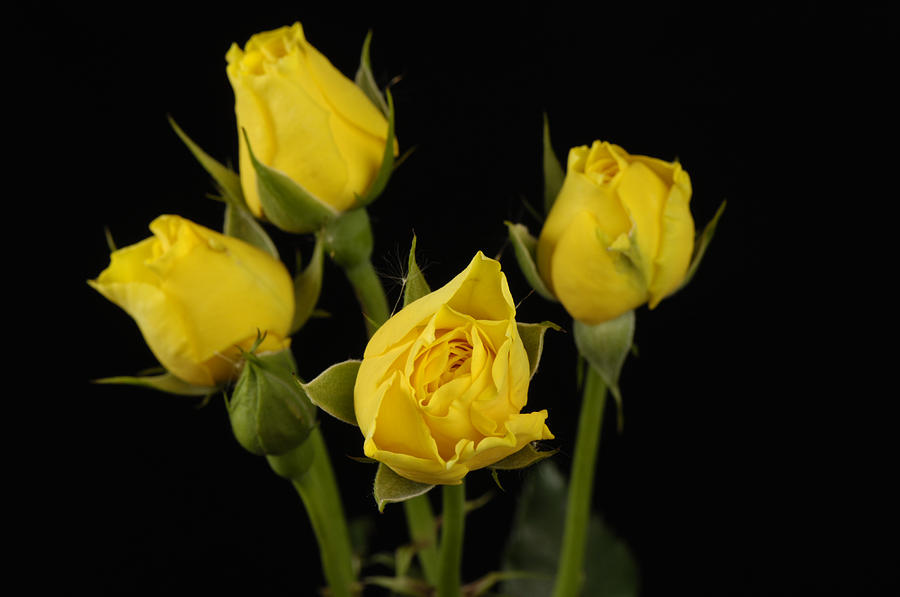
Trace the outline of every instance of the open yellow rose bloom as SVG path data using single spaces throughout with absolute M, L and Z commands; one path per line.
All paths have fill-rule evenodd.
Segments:
M 524 447 L 529 442 L 554 437 L 545 424 L 547 411 L 520 413 L 526 404 L 530 373 L 528 356 L 518 332 L 513 301 L 499 263 L 478 253 L 467 268 L 447 285 L 411 303 L 385 323 L 369 341 L 355 384 L 355 410 L 358 424 L 365 437 L 364 452 L 408 479 L 429 484 L 457 484 L 470 471 L 488 466 Z
M 690 211 L 691 185 L 689 177 L 678 162 L 670 163 L 654 158 L 629 154 L 618 145 L 597 141 L 591 146 L 574 147 L 569 153 L 566 178 L 541 232 L 537 250 L 537 265 L 542 278 L 574 319 L 590 324 L 602 323 L 648 302 L 651 309 L 680 286 L 689 266 L 694 242 L 694 224 Z
M 240 354 L 237 348 L 250 349 L 259 332 L 267 333 L 260 351 L 279 351 L 289 346 L 289 332 L 294 310 L 293 282 L 284 265 L 272 256 L 240 240 L 220 234 L 178 216 L 162 215 L 149 224 L 154 236 L 112 253 L 110 266 L 89 284 L 135 319 L 151 351 L 169 372 L 188 383 L 211 387 L 236 375 Z
M 342 74 L 315 48 L 306 41 L 301 24 L 255 34 L 242 49 L 234 43 L 227 54 L 227 74 L 235 93 L 235 108 L 239 133 L 239 167 L 243 191 L 248 206 L 258 218 L 263 215 L 257 184 L 257 179 L 241 129 L 246 130 L 255 156 L 264 164 L 283 173 L 325 204 L 340 212 L 354 205 L 357 196 L 365 194 L 382 164 L 388 129 L 387 119 L 358 86 Z

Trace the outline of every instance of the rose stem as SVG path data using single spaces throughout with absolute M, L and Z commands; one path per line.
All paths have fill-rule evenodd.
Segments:
M 369 338 L 389 318 L 390 314 L 386 297 L 382 285 L 370 260 L 366 259 L 344 270 L 345 274 L 352 286 L 362 310 Z
M 462 547 L 464 528 L 465 484 L 461 483 L 457 485 L 443 485 L 443 510 L 440 553 L 440 566 L 437 593 L 437 597 L 459 597 L 461 588 L 460 570 L 462 557 Z
M 427 495 L 421 495 L 403 502 L 411 538 L 413 542 L 424 546 L 417 554 L 427 581 L 432 584 L 437 584 L 438 555 L 436 541 L 436 524 Z M 366 259 L 352 267 L 344 269 L 345 274 L 352 285 L 366 321 L 367 333 L 370 338 L 375 332 L 390 316 L 386 295 L 370 259 Z
M 353 553 L 339 492 L 324 440 L 318 426 L 299 447 L 285 454 L 268 457 L 271 465 L 282 475 L 288 472 L 291 480 L 303 502 L 318 542 L 322 567 L 332 597 L 349 597 L 354 594 L 355 575 L 352 567 Z M 291 473 L 291 468 L 298 470 L 306 472 Z
M 427 494 L 404 501 L 404 505 L 407 523 L 413 543 L 419 548 L 418 555 L 426 581 L 433 586 L 438 583 L 439 559 L 437 544 L 437 530 L 431 506 Z
M 606 400 L 606 387 L 599 375 L 592 367 L 588 365 L 569 486 L 562 549 L 560 554 L 553 597 L 576 597 L 582 583 L 584 554 L 591 507 L 591 501 L 597 453 L 600 439 L 604 408 Z

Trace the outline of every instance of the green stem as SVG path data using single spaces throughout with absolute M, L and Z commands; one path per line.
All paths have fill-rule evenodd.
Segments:
M 342 269 L 353 288 L 364 317 L 369 338 L 391 315 L 383 286 L 371 262 L 371 256 L 374 240 L 368 215 L 366 209 L 358 209 L 347 213 L 329 224 L 324 231 L 325 249 Z M 437 568 L 436 527 L 434 517 L 425 495 L 404 502 L 411 538 L 416 544 L 431 545 L 419 551 L 418 556 L 427 580 L 436 582 Z
M 443 485 L 443 513 L 440 552 L 440 566 L 437 587 L 437 597 L 459 597 L 461 589 L 461 573 L 462 548 L 464 531 L 465 485 L 462 483 L 458 485 Z
M 418 557 L 422 566 L 425 578 L 431 585 L 436 585 L 438 581 L 438 573 L 440 564 L 437 543 L 437 530 L 430 502 L 427 494 L 416 497 L 403 502 L 410 536 L 414 544 L 419 547 Z
M 353 287 L 364 316 L 369 338 L 389 318 L 390 314 L 384 289 L 370 260 L 366 259 L 344 270 L 347 277 Z
M 562 550 L 560 554 L 553 597 L 576 597 L 582 584 L 585 547 L 591 509 L 591 501 L 598 448 L 600 439 L 604 408 L 606 400 L 606 387 L 599 375 L 592 367 L 588 365 L 569 486 Z
M 293 451 L 281 455 L 268 457 L 271 466 L 278 474 L 290 479 L 302 499 L 318 542 L 322 568 L 332 597 L 349 597 L 354 594 L 355 577 L 352 565 L 353 554 L 346 522 L 336 481 L 321 432 L 317 427 L 305 442 Z

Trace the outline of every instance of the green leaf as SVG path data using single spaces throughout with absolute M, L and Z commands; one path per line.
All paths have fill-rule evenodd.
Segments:
M 310 382 L 301 385 L 312 402 L 324 411 L 338 419 L 352 425 L 357 425 L 354 406 L 354 387 L 361 360 L 349 360 L 331 366 Z
M 692 279 L 696 273 L 708 247 L 711 242 L 716 230 L 719 221 L 725 209 L 727 202 L 723 200 L 712 219 L 705 227 L 702 233 L 695 243 L 694 251 L 689 268 L 683 281 L 678 290 L 685 287 Z
M 93 383 L 102 384 L 114 384 L 140 386 L 172 394 L 184 396 L 209 396 L 218 391 L 218 387 L 201 386 L 193 385 L 183 381 L 167 371 L 159 375 L 137 377 L 129 376 L 120 376 L 104 378 L 93 380 Z
M 545 284 L 540 275 L 536 263 L 537 239 L 532 236 L 525 225 L 508 222 L 504 222 L 508 226 L 509 237 L 514 249 L 515 255 L 520 268 L 526 279 L 535 291 L 547 300 L 557 302 L 556 298 Z
M 313 252 L 307 267 L 298 273 L 294 278 L 294 289 L 295 311 L 290 333 L 292 334 L 301 329 L 313 313 L 321 292 L 323 272 L 324 254 L 322 237 L 317 236 Z M 298 251 L 297 258 L 298 268 L 300 263 L 300 256 Z
M 414 234 L 408 260 L 408 271 L 404 287 L 403 306 L 405 307 L 414 301 L 430 293 L 431 290 L 423 274 L 417 264 L 415 257 L 417 239 Z
M 386 186 L 394 168 L 395 124 L 395 113 L 393 100 L 390 91 L 386 90 L 388 109 L 387 117 L 388 121 L 388 125 L 387 136 L 381 166 L 365 195 L 361 197 L 357 196 L 357 206 L 365 206 L 373 202 L 382 192 Z
M 579 353 L 599 375 L 615 398 L 618 408 L 618 426 L 621 431 L 623 423 L 622 397 L 618 384 L 619 375 L 632 346 L 635 326 L 635 311 L 629 311 L 618 318 L 592 326 L 576 320 L 574 324 L 574 337 Z
M 548 461 L 532 468 L 524 483 L 503 558 L 503 571 L 526 571 L 530 574 L 521 578 L 507 578 L 503 585 L 503 593 L 510 595 L 528 595 L 532 597 L 548 597 L 552 595 L 558 557 L 562 550 L 562 538 L 567 500 L 566 480 L 552 462 Z M 628 547 L 594 514 L 589 524 L 586 552 L 585 580 L 580 595 L 594 597 L 633 597 L 638 594 L 639 584 L 638 568 Z
M 533 377 L 538 368 L 543 349 L 544 335 L 547 329 L 551 328 L 557 331 L 562 331 L 562 328 L 552 322 L 546 321 L 539 323 L 523 323 L 517 322 L 517 328 L 529 358 L 530 370 L 530 377 Z
M 544 186 L 544 198 L 545 214 L 549 214 L 552 207 L 561 188 L 565 178 L 565 173 L 553 149 L 550 136 L 549 121 L 545 112 L 543 118 L 543 164 Z
M 243 133 L 252 164 L 256 172 L 260 201 L 267 219 L 280 229 L 292 233 L 307 233 L 317 231 L 329 220 L 337 216 L 338 212 L 305 189 L 299 184 L 284 174 L 263 164 L 255 156 L 245 129 Z
M 489 468 L 497 470 L 514 470 L 524 468 L 550 457 L 556 454 L 560 449 L 556 449 L 543 451 L 538 450 L 534 441 L 525 445 L 522 449 L 507 457 L 493 464 Z
M 380 463 L 374 480 L 374 495 L 379 511 L 383 512 L 385 504 L 402 502 L 426 493 L 431 490 L 434 486 L 413 481 L 399 475 L 383 463 Z
M 203 167 L 211 176 L 227 198 L 235 199 L 244 206 L 243 194 L 239 174 L 224 166 L 206 153 L 193 141 L 184 132 L 170 115 L 168 121 L 176 133 Z
M 388 106 L 383 95 L 377 85 L 371 68 L 370 55 L 370 47 L 373 34 L 372 30 L 369 30 L 364 41 L 361 52 L 360 63 L 354 78 L 356 84 L 372 102 L 387 117 L 389 113 Z

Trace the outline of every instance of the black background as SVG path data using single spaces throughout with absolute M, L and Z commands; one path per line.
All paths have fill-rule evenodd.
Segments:
M 99 593 L 176 592 L 287 594 L 322 582 L 311 531 L 294 490 L 234 442 L 220 398 L 199 409 L 195 401 L 132 388 L 90 385 L 88 379 L 136 372 L 155 363 L 132 320 L 84 284 L 109 264 L 103 228 L 108 225 L 119 247 L 144 239 L 149 221 L 161 213 L 177 213 L 215 229 L 221 222 L 221 205 L 204 197 L 212 185 L 165 121 L 170 113 L 193 139 L 222 162 L 236 159 L 233 96 L 224 71 L 224 54 L 232 41 L 242 44 L 254 33 L 302 20 L 308 39 L 342 71 L 352 76 L 366 30 L 373 28 L 372 61 L 379 84 L 393 84 L 400 149 L 417 148 L 370 210 L 376 237 L 374 262 L 395 300 L 413 230 L 427 278 L 435 288 L 463 269 L 477 249 L 501 257 L 522 320 L 571 324 L 563 311 L 530 292 L 505 242 L 505 218 L 539 228 L 521 202 L 541 203 L 541 113 L 548 112 L 555 149 L 564 164 L 567 148 L 606 138 L 635 153 L 680 160 L 692 178 L 694 219 L 703 226 L 724 198 L 729 204 L 708 255 L 692 285 L 654 310 L 639 309 L 636 340 L 640 353 L 624 366 L 625 431 L 617 435 L 608 410 L 596 479 L 595 505 L 639 559 L 644 595 L 886 594 L 894 587 L 890 566 L 896 561 L 878 540 L 892 536 L 882 491 L 887 433 L 876 430 L 878 392 L 853 359 L 866 346 L 843 339 L 845 329 L 874 325 L 851 301 L 871 280 L 855 267 L 870 221 L 864 174 L 877 152 L 863 138 L 879 128 L 888 16 L 857 7 L 852 16 L 809 2 L 787 10 L 685 6 L 517 9 L 501 17 L 425 10 L 333 14 L 261 4 L 233 13 L 158 5 L 137 12 L 50 7 L 25 21 L 26 55 L 37 132 L 22 138 L 32 190 L 19 206 L 40 224 L 19 224 L 33 240 L 28 252 L 48 267 L 37 282 L 53 289 L 54 316 L 32 329 L 57 374 L 28 400 L 39 407 L 24 432 L 47 440 L 17 443 L 30 476 L 49 483 L 39 494 L 34 560 L 57 573 L 34 576 L 35 583 L 59 581 Z M 293 340 L 301 375 L 310 378 L 332 363 L 361 355 L 365 341 L 363 324 L 340 270 L 328 263 L 321 304 L 334 318 L 312 321 Z M 362 454 L 358 431 L 322 416 L 349 517 L 372 516 L 377 523 L 375 550 L 391 550 L 406 540 L 401 507 L 378 515 L 370 492 L 374 468 L 343 457 Z M 570 466 L 578 404 L 571 333 L 551 333 L 528 403 L 548 410 L 563 470 Z M 524 472 L 503 475 L 505 491 L 469 517 L 465 559 L 466 581 L 495 570 Z M 285 256 L 297 241 L 307 255 L 312 241 L 273 233 Z M 487 473 L 469 479 L 470 499 L 492 488 Z

